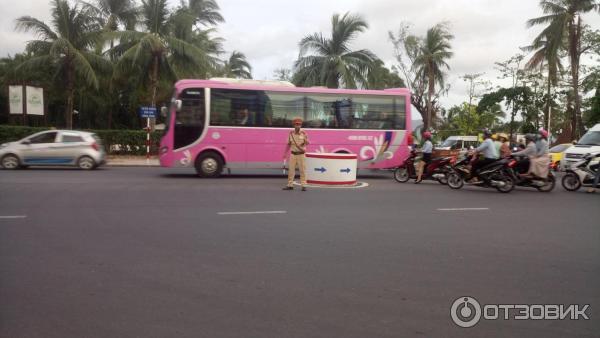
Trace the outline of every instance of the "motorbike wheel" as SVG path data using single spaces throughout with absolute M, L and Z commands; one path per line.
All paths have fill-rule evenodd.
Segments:
M 541 192 L 550 192 L 554 189 L 555 185 L 555 177 L 551 174 L 549 174 L 547 180 L 543 186 L 541 186 L 535 187 Z
M 563 177 L 561 183 L 564 189 L 568 191 L 574 191 L 578 190 L 581 186 L 582 184 L 579 178 L 579 176 L 572 172 L 567 172 Z
M 447 174 L 447 185 L 452 189 L 459 189 L 463 187 L 464 183 L 464 182 L 461 176 L 454 172 L 452 172 Z
M 448 174 L 446 173 L 443 178 L 437 179 L 438 182 L 443 185 L 447 185 L 448 183 Z
M 498 175 L 497 177 L 492 179 L 504 182 L 504 186 L 498 186 L 496 187 L 497 191 L 501 192 L 502 193 L 507 193 L 511 192 L 514 188 L 516 184 L 514 180 L 514 179 L 509 176 L 505 175 Z
M 408 170 L 404 167 L 398 167 L 394 172 L 394 178 L 397 182 L 402 183 L 404 183 L 408 181 L 410 177 Z

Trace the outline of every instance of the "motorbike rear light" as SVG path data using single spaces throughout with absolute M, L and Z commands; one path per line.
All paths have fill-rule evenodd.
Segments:
M 91 146 L 94 150 L 99 151 L 99 147 L 97 143 L 95 142 L 91 144 Z
M 511 160 L 508 164 L 509 167 L 512 168 L 517 164 L 517 161 L 515 160 Z

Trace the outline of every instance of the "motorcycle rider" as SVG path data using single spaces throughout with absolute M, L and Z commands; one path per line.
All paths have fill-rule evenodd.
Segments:
M 428 131 L 423 132 L 423 137 L 425 140 L 421 150 L 422 152 L 422 160 L 418 163 L 417 172 L 417 177 L 414 183 L 417 184 L 422 181 L 422 177 L 424 170 L 431 161 L 432 153 L 433 149 L 433 145 L 431 141 L 432 134 Z
M 506 133 L 498 133 L 497 135 L 498 139 L 501 143 L 499 151 L 500 158 L 506 158 L 510 156 L 511 154 L 510 145 L 508 141 L 509 137 Z
M 597 163 L 597 164 L 590 166 L 590 169 L 595 171 L 595 175 L 594 182 L 591 188 L 590 188 L 585 192 L 590 193 L 595 193 L 596 191 L 596 189 L 600 181 L 600 163 Z M 600 157 L 600 153 L 599 153 L 594 156 L 595 157 Z
M 537 157 L 537 148 L 535 142 L 535 138 L 536 138 L 534 134 L 526 134 L 525 138 L 527 145 L 523 150 L 512 153 L 512 156 L 519 157 L 525 157 L 518 162 L 516 168 L 518 173 L 522 173 L 519 175 L 527 175 L 525 173 L 529 174 L 530 166 L 530 159 Z
M 498 160 L 499 156 L 496 150 L 496 146 L 491 138 L 492 134 L 490 130 L 486 129 L 483 132 L 484 140 L 480 146 L 473 151 L 473 158 L 475 159 L 472 164 L 471 175 L 471 183 L 478 183 L 478 172 L 481 168 Z M 480 154 L 483 154 L 483 159 L 479 159 L 476 157 Z
M 545 179 L 547 178 L 549 170 L 550 160 L 548 154 L 548 132 L 542 128 L 539 131 L 539 137 L 536 143 L 536 154 L 534 158 L 530 159 L 531 161 L 529 171 L 531 174 L 540 178 Z

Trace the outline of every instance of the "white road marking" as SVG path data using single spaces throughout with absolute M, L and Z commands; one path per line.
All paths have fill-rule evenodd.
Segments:
M 437 211 L 476 211 L 489 210 L 489 208 L 438 208 Z
M 12 216 L 0 216 L 0 219 L 23 219 L 27 217 L 26 215 L 16 215 Z
M 246 215 L 265 214 L 285 214 L 288 212 L 286 211 L 252 211 L 250 212 L 219 212 L 216 214 L 221 215 Z

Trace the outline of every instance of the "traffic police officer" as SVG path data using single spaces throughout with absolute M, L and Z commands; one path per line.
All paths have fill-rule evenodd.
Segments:
M 305 131 L 301 129 L 302 123 L 303 122 L 301 118 L 296 118 L 293 120 L 294 130 L 289 132 L 285 154 L 286 157 L 288 150 L 291 150 L 288 169 L 288 185 L 282 189 L 285 190 L 293 190 L 296 166 L 298 166 L 300 173 L 300 178 L 302 189 L 302 191 L 306 191 L 305 159 L 306 147 L 309 144 L 308 137 Z

